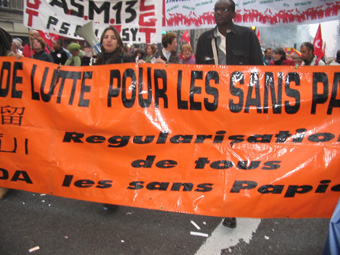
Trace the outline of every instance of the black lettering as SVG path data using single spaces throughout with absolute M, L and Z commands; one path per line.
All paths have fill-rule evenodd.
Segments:
M 190 91 L 190 110 L 202 110 L 201 102 L 195 102 L 194 99 L 194 95 L 197 94 L 201 94 L 201 87 L 196 87 L 195 84 L 195 80 L 202 80 L 203 78 L 203 72 L 201 71 L 193 71 L 191 72 Z
M 264 185 L 258 188 L 259 193 L 266 194 L 270 193 L 273 194 L 281 194 L 283 190 L 284 186 L 285 185 Z
M 182 70 L 180 70 L 178 71 L 177 88 L 177 105 L 178 109 L 188 109 L 188 101 L 184 101 L 181 99 L 182 83 Z
M 180 188 L 183 187 L 183 189 L 181 190 L 186 191 L 191 191 L 193 188 L 193 184 L 191 183 L 173 183 L 171 190 L 172 191 L 180 191 Z
M 95 182 L 91 180 L 86 180 L 86 179 L 84 180 L 78 180 L 74 182 L 74 186 L 81 188 L 87 188 L 92 187 L 95 183 Z
M 211 162 L 207 159 L 209 158 L 199 158 L 199 159 L 195 161 L 195 169 L 204 169 L 206 164 L 210 163 Z
M 233 99 L 230 99 L 229 102 L 229 107 L 231 112 L 236 113 L 241 112 L 242 108 L 243 108 L 244 94 L 243 90 L 234 86 L 238 82 L 241 84 L 239 85 L 244 85 L 244 75 L 242 72 L 236 71 L 231 74 L 230 81 L 230 93 L 235 96 L 239 98 L 239 102 L 236 104 L 235 104 Z
M 163 160 L 156 163 L 156 165 L 157 167 L 162 168 L 172 168 L 176 166 L 177 164 L 177 162 L 173 160 Z
M 290 114 L 294 114 L 297 113 L 300 107 L 300 95 L 299 91 L 291 88 L 290 86 L 291 82 L 295 82 L 296 87 L 297 86 L 300 86 L 300 78 L 298 73 L 294 72 L 292 73 L 288 73 L 285 84 L 286 95 L 289 97 L 290 97 L 294 98 L 296 103 L 294 105 L 290 105 L 288 100 L 285 101 L 285 109 L 286 113 Z
M 16 90 L 16 85 L 18 84 L 22 84 L 22 77 L 18 76 L 17 75 L 17 70 L 23 70 L 23 63 L 21 62 L 15 62 L 14 65 L 13 72 L 13 76 L 12 93 L 12 98 L 22 98 L 22 91 Z
M 146 93 L 143 90 L 143 68 L 139 68 L 139 72 L 138 97 L 139 100 L 138 101 L 140 106 L 144 108 L 146 108 L 150 106 L 152 101 L 152 97 L 151 76 L 151 69 L 149 66 L 147 69 L 147 99 L 144 99 L 142 95 Z
M 47 29 L 50 29 L 50 26 L 53 25 L 57 25 L 58 21 L 59 21 L 56 17 L 52 16 L 49 16 L 48 18 L 47 27 L 46 25 Z
M 30 178 L 26 171 L 21 171 L 17 170 L 14 174 L 11 180 L 11 181 L 15 181 L 19 180 L 24 181 L 29 184 L 33 184 L 33 183 Z M 22 176 L 22 177 L 19 176 L 23 175 Z
M 274 170 L 280 168 L 280 165 L 281 161 L 269 161 L 264 163 L 264 167 L 261 168 L 264 170 Z
M 195 191 L 200 192 L 207 192 L 212 190 L 212 187 L 210 187 L 214 185 L 211 183 L 201 183 L 203 184 L 199 184 L 197 185 L 197 189 L 195 189 Z
M 239 161 L 237 165 L 237 167 L 238 169 L 249 170 L 258 168 L 261 162 L 262 161 L 250 161 L 250 165 L 249 166 L 249 161 Z
M 127 187 L 127 189 L 136 190 L 137 190 L 141 189 L 145 186 L 141 185 L 145 183 L 142 181 L 136 181 L 129 183 L 129 187 Z
M 328 115 L 332 114 L 333 108 L 336 107 L 340 108 L 340 98 L 338 99 L 335 98 L 340 90 L 340 73 L 335 73 L 334 76 L 334 80 L 332 89 L 332 93 L 330 101 L 327 112 Z
M 62 186 L 65 187 L 70 187 L 73 177 L 73 175 L 65 175 L 65 176 Z
M 118 97 L 120 91 L 121 83 L 120 71 L 118 70 L 110 70 L 110 81 L 108 95 L 108 102 L 107 106 L 110 107 L 112 106 L 111 102 L 111 98 L 114 97 Z M 113 83 L 115 79 L 117 81 L 117 85 L 115 89 L 113 87 Z
M 210 167 L 214 169 L 228 169 L 234 166 L 233 162 L 225 160 L 221 160 L 217 161 L 214 161 L 214 162 L 210 164 Z
M 9 174 L 7 170 L 2 168 L 0 168 L 0 173 L 2 173 L 2 176 L 0 176 L 0 179 L 7 180 L 9 178 Z
M 262 113 L 261 106 L 261 101 L 259 85 L 259 77 L 258 73 L 254 72 L 255 73 L 251 73 L 250 79 L 250 83 L 248 87 L 248 91 L 245 108 L 244 112 L 249 114 L 249 110 L 251 106 L 255 106 L 257 110 L 257 113 Z M 255 98 L 252 97 L 253 91 L 255 88 Z
M 95 187 L 98 188 L 104 188 L 102 189 L 106 188 L 110 188 L 112 185 L 111 183 L 113 182 L 110 180 L 101 180 L 97 183 L 99 184 Z
M 134 105 L 136 98 L 136 74 L 134 70 L 130 68 L 124 71 L 123 75 L 122 94 L 122 99 L 124 107 L 129 108 L 130 108 Z M 128 99 L 127 96 L 127 91 L 130 90 L 131 90 L 131 99 Z M 128 87 L 127 85 L 127 81 L 129 77 L 131 80 L 131 85 L 130 83 Z
M 294 185 L 289 185 L 289 186 L 284 197 L 294 197 L 296 193 L 301 194 L 307 193 L 308 192 L 313 189 L 313 187 L 309 185 L 300 185 L 302 186 Z
M 151 168 L 156 157 L 157 156 L 152 155 L 148 155 L 146 159 L 147 160 L 140 159 L 136 160 L 131 163 L 131 166 L 135 168 Z
M 164 102 L 164 108 L 168 108 L 168 99 L 166 94 L 167 88 L 167 74 L 165 70 L 159 69 L 155 69 L 154 75 L 155 85 L 155 108 L 159 108 L 159 98 L 163 98 Z M 160 88 L 158 79 L 159 80 L 161 80 L 163 85 L 163 88 Z
M 257 185 L 257 183 L 253 181 L 235 181 L 233 185 L 233 187 L 232 187 L 230 192 L 233 193 L 240 193 L 241 190 L 252 189 L 256 187 Z
M 97 7 L 96 2 L 92 1 L 89 1 L 89 20 L 94 20 L 94 13 L 95 11 L 98 15 L 99 14 L 104 11 L 104 23 L 107 24 L 109 23 L 110 15 L 109 17 L 110 9 L 110 2 L 103 2 L 103 3 L 100 8 Z
M 308 137 L 308 140 L 312 142 L 326 142 L 330 141 L 335 138 L 334 134 L 328 133 L 316 133 L 318 134 L 314 134 Z
M 130 137 L 131 136 L 113 136 L 109 138 L 108 141 L 110 144 L 109 143 L 108 147 L 123 147 L 127 145 L 129 141 Z
M 213 102 L 209 102 L 209 101 L 206 97 L 204 100 L 204 105 L 206 110 L 210 111 L 214 111 L 217 109 L 218 105 L 219 96 L 219 92 L 217 88 L 213 87 L 210 86 L 210 81 L 213 80 L 215 81 L 215 84 L 219 84 L 219 77 L 218 72 L 214 71 L 210 71 L 207 73 L 205 85 L 205 90 L 207 94 L 213 96 Z
M 8 95 L 10 86 L 11 63 L 9 62 L 3 62 L 1 70 L 0 85 L 0 97 L 5 97 Z M 4 77 L 8 76 L 7 77 L 6 82 L 3 82 L 4 78 Z M 3 84 L 6 85 L 4 89 L 2 86 Z
M 315 192 L 316 193 L 325 193 L 329 185 L 328 184 L 332 181 L 330 180 L 322 180 L 321 182 L 320 180 L 320 184 L 317 188 Z
M 311 114 L 316 114 L 316 108 L 317 104 L 323 104 L 327 101 L 328 97 L 329 84 L 327 75 L 324 73 L 313 73 L 313 90 L 312 105 Z M 318 91 L 318 84 L 319 84 L 321 83 L 322 88 L 322 92 L 320 94 Z
M 169 185 L 169 183 L 167 182 L 152 182 L 150 183 L 145 187 L 150 190 L 155 190 L 166 191 Z
M 63 142 L 70 142 L 72 141 L 76 143 L 83 143 L 83 141 L 81 141 L 81 138 L 85 137 L 83 133 L 71 132 L 65 132 L 65 133 L 64 137 Z
M 91 86 L 89 86 L 85 84 L 87 79 L 92 79 L 92 76 L 93 72 L 84 72 L 84 73 L 81 85 L 80 97 L 79 101 L 78 106 L 83 107 L 89 107 L 89 99 L 84 99 L 84 95 L 85 93 L 89 93 L 91 90 Z
M 94 136 L 90 136 L 86 138 L 86 142 L 91 143 L 102 143 L 106 140 L 105 137 L 101 136 L 93 135 Z
M 273 73 L 270 73 L 266 72 L 265 75 L 265 85 L 264 98 L 263 113 L 268 113 L 269 105 L 269 90 L 271 95 L 272 109 L 274 114 L 280 114 L 282 110 L 282 78 L 283 74 L 280 72 L 278 72 L 278 83 L 276 87 L 274 80 Z M 275 89 L 277 86 L 277 93 L 276 93 Z

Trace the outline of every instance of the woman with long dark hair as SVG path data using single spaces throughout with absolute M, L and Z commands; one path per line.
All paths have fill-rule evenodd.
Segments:
M 103 32 L 101 36 L 100 42 L 101 48 L 101 52 L 97 58 L 95 64 L 96 65 L 114 64 L 135 62 L 133 58 L 126 53 L 122 40 L 119 33 L 118 32 L 114 27 L 107 27 Z

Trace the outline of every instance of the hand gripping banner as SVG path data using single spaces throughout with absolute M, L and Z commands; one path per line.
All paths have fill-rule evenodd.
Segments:
M 75 199 L 168 211 L 215 216 L 254 217 L 266 218 L 279 217 L 303 218 L 308 217 L 330 217 L 338 200 L 340 192 L 340 75 L 338 67 L 240 66 L 228 66 L 198 65 L 128 64 L 82 67 L 66 67 L 31 59 L 18 60 L 12 57 L 1 57 L 0 62 L 1 73 L 0 102 L 1 115 L 0 132 L 0 186 L 16 189 L 50 194 Z

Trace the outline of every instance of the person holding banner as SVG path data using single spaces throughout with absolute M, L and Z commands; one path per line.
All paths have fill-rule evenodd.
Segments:
M 301 44 L 300 49 L 302 60 L 303 58 L 302 66 L 324 66 L 326 65 L 324 61 L 322 59 L 317 57 L 314 53 L 314 46 L 312 43 L 308 42 L 305 42 Z
M 329 65 L 340 65 L 340 50 L 338 50 L 336 56 L 337 57 L 333 60 L 332 61 Z
M 235 2 L 232 0 L 219 0 L 215 3 L 214 14 L 215 21 L 217 26 L 215 28 L 204 33 L 199 38 L 197 44 L 195 58 L 196 56 L 196 64 L 235 65 L 263 65 L 263 56 L 260 44 L 256 35 L 250 28 L 236 25 L 233 23 L 233 19 L 236 15 L 235 8 Z
M 168 33 L 164 35 L 162 39 L 162 45 L 163 47 L 159 54 L 161 54 L 160 55 L 159 59 L 158 57 L 155 63 L 175 63 L 179 64 L 180 62 L 180 58 L 178 54 L 177 53 L 177 45 L 178 47 L 177 41 L 177 37 L 175 33 Z
M 123 43 L 119 33 L 114 27 L 107 27 L 103 32 L 100 41 L 101 48 L 101 52 L 97 58 L 95 64 L 96 65 L 114 64 L 123 63 L 131 63 L 135 62 L 133 58 L 129 55 L 125 51 Z
M 33 40 L 33 47 L 35 54 L 34 52 L 33 58 L 35 59 L 44 61 L 54 63 L 53 57 L 48 53 L 43 50 L 46 48 L 46 44 L 43 38 L 39 37 L 38 37 Z
M 215 3 L 214 10 L 214 16 L 216 24 L 215 28 L 204 33 L 199 37 L 196 49 L 196 64 L 234 65 L 264 65 L 262 51 L 256 34 L 249 28 L 236 25 L 233 23 L 233 19 L 236 15 L 235 8 L 235 2 L 232 0 L 219 0 Z M 223 225 L 230 228 L 236 228 L 236 218 L 226 217 L 223 222 Z
M 145 52 L 146 53 L 143 60 L 144 60 L 145 63 L 155 63 L 156 59 L 157 46 L 156 48 L 156 46 L 152 44 L 148 44 L 146 47 Z
M 26 44 L 23 49 L 23 53 L 24 57 L 28 57 L 29 58 L 33 57 L 34 53 L 35 53 L 33 49 L 33 43 L 34 39 L 40 37 L 39 32 L 38 30 L 31 29 L 29 33 L 29 44 Z M 45 47 L 44 50 L 45 52 L 50 53 L 47 47 Z
M 52 44 L 53 50 L 51 53 L 52 56 L 54 60 L 54 63 L 61 65 L 64 65 L 68 58 L 68 56 L 65 50 L 63 49 L 62 44 L 60 40 L 54 40 Z
M 273 50 L 273 60 L 270 61 L 269 65 L 289 65 L 293 66 L 295 65 L 295 61 L 292 59 L 286 56 L 286 54 L 285 50 L 281 47 L 278 47 Z
M 118 31 L 113 27 L 107 27 L 103 32 L 100 39 L 100 44 L 101 52 L 96 59 L 94 65 L 118 64 L 121 63 L 135 63 L 134 59 L 126 53 L 123 42 Z M 110 204 L 103 204 L 105 210 L 113 212 L 118 209 L 118 205 Z
M 181 50 L 182 58 L 181 63 L 184 64 L 195 64 L 196 61 L 194 55 L 193 57 L 193 52 L 192 48 L 190 44 L 183 44 Z

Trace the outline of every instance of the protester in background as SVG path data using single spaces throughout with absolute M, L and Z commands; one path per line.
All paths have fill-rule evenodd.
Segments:
M 202 64 L 251 65 L 263 65 L 263 57 L 261 48 L 256 34 L 249 28 L 236 25 L 232 22 L 236 14 L 234 1 L 230 0 L 219 0 L 215 3 L 214 16 L 217 26 L 213 29 L 203 33 L 198 39 L 195 57 L 196 57 L 196 64 Z
M 145 51 L 142 49 L 135 49 L 133 56 L 133 57 L 137 63 L 139 60 L 143 60 L 145 55 Z
M 94 63 L 93 52 L 92 47 L 88 46 L 83 47 L 84 55 L 82 59 L 82 65 L 85 66 L 92 66 Z
M 292 53 L 291 56 L 292 59 L 294 60 L 296 68 L 297 66 L 301 66 L 302 62 L 303 61 L 301 56 L 299 56 L 295 53 Z
M 101 52 L 96 59 L 95 65 L 117 64 L 124 63 L 133 63 L 135 62 L 132 56 L 128 55 L 126 51 L 123 43 L 119 33 L 114 27 L 107 27 L 103 32 L 100 39 Z M 118 207 L 118 205 L 110 204 L 104 204 L 104 210 L 115 211 Z
M 15 39 L 13 39 L 12 42 L 11 47 L 11 51 L 14 55 L 15 56 L 18 58 L 23 57 L 22 51 L 20 50 L 21 44 L 19 40 Z
M 12 39 L 14 40 L 18 40 L 20 44 L 19 49 L 22 53 L 23 50 L 23 46 L 22 43 L 23 45 L 23 40 L 21 38 L 17 37 L 17 38 Z
M 162 39 L 162 45 L 163 47 L 160 53 L 160 57 L 156 59 L 156 62 L 154 63 L 180 63 L 180 58 L 178 54 L 177 53 L 177 45 L 178 47 L 177 41 L 177 37 L 175 33 L 170 33 L 172 32 L 165 34 Z
M 63 48 L 60 40 L 56 40 L 52 42 L 53 51 L 51 52 L 52 58 L 53 56 L 54 63 L 61 65 L 64 65 L 68 58 L 66 51 Z
M 146 53 L 144 57 L 144 62 L 147 63 L 155 63 L 156 61 L 156 56 L 157 48 L 156 46 L 152 44 L 148 44 L 145 49 Z
M 338 50 L 336 56 L 336 58 L 328 65 L 340 65 L 340 50 Z
M 81 50 L 81 46 L 77 43 L 73 42 L 68 45 L 68 50 L 70 51 L 71 55 L 67 60 L 65 63 L 66 66 L 82 66 L 84 65 L 83 60 L 83 58 L 86 54 Z
M 324 61 L 320 58 L 319 58 L 315 55 L 314 54 L 314 47 L 312 43 L 308 42 L 305 42 L 301 44 L 300 49 L 302 60 L 303 58 L 302 66 L 324 66 L 326 65 Z
M 190 44 L 183 44 L 181 50 L 182 58 L 181 63 L 184 64 L 195 64 L 196 62 L 196 60 L 194 56 L 193 57 L 193 52 L 192 48 Z
M 272 51 L 273 50 L 269 47 L 265 49 L 264 54 L 263 61 L 265 65 L 269 65 L 270 61 L 273 60 Z
M 100 41 L 101 48 L 101 52 L 98 56 L 95 63 L 97 65 L 124 63 L 129 63 L 134 62 L 134 59 L 125 51 L 123 43 L 119 33 L 118 32 L 114 27 L 107 27 L 103 32 Z
M 24 57 L 26 57 L 31 58 L 34 54 L 35 53 L 33 47 L 33 43 L 34 39 L 40 37 L 39 35 L 39 31 L 33 29 L 29 31 L 29 44 L 26 44 L 23 49 L 23 53 Z M 46 43 L 45 46 L 44 51 L 48 53 L 50 53 L 50 52 L 46 46 Z
M 293 66 L 295 65 L 295 61 L 292 59 L 286 56 L 286 54 L 285 50 L 281 47 L 277 47 L 271 52 L 273 52 L 272 57 L 273 55 L 273 60 L 270 61 L 269 65 L 289 65 Z
M 201 35 L 198 40 L 196 54 L 196 64 L 234 65 L 263 65 L 263 57 L 261 48 L 256 34 L 249 28 L 236 25 L 233 23 L 233 19 L 236 15 L 235 8 L 235 2 L 232 0 L 219 0 L 215 3 L 214 16 L 217 26 L 213 29 L 206 32 Z M 236 228 L 236 218 L 225 218 L 223 222 L 224 227 Z
M 0 28 L 0 56 L 6 56 L 11 53 L 11 49 L 12 39 L 11 35 L 6 31 L 4 29 Z M 0 200 L 4 198 L 4 197 L 8 191 L 8 188 L 6 188 L 0 187 Z
M 46 44 L 42 37 L 38 37 L 34 39 L 33 40 L 33 49 L 35 53 L 33 56 L 34 59 L 40 60 L 53 63 L 53 57 L 48 53 L 43 50 L 46 48 Z

